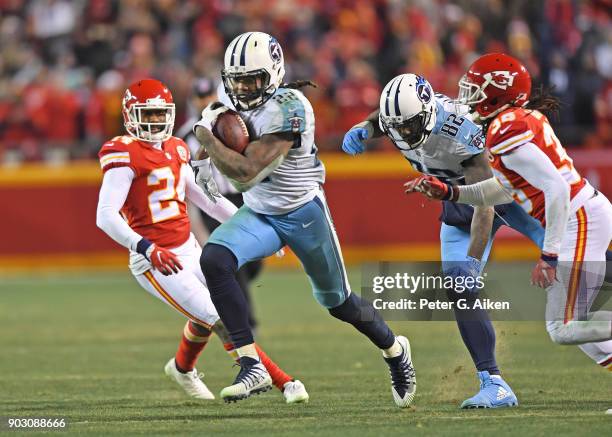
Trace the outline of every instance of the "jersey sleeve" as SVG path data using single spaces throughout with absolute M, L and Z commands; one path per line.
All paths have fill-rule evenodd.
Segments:
M 468 158 L 483 153 L 485 141 L 482 129 L 468 118 L 460 116 L 463 120 L 460 127 L 457 140 L 462 145 L 457 149 L 463 152 Z
M 129 167 L 136 171 L 130 155 L 128 145 L 118 140 L 112 140 L 103 144 L 98 154 L 101 168 L 104 173 L 112 168 L 123 167 Z
M 531 127 L 525 118 L 516 118 L 498 122 L 498 120 L 503 120 L 503 115 L 500 119 L 499 117 L 491 124 L 487 138 L 486 144 L 492 154 L 497 155 L 502 155 L 532 141 L 535 135 Z
M 295 134 L 300 134 L 304 132 L 306 128 L 306 109 L 298 94 L 300 92 L 290 89 L 282 89 L 272 97 L 272 103 L 269 108 L 266 119 L 266 123 L 261 129 L 261 134 L 277 133 L 284 132 L 291 132 Z

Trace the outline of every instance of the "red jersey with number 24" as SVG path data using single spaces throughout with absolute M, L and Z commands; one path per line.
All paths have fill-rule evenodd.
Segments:
M 178 247 L 188 239 L 190 234 L 190 224 L 186 209 L 185 196 L 185 175 L 183 168 L 189 164 L 189 149 L 181 139 L 173 137 L 162 143 L 161 149 L 155 148 L 151 145 L 129 136 L 119 136 L 103 144 L 98 155 L 103 173 L 115 167 L 130 167 L 134 173 L 134 178 L 124 205 L 121 210 L 122 215 L 133 230 L 159 246 L 169 248 Z
M 570 199 L 574 198 L 579 191 L 585 186 L 586 182 L 573 166 L 573 162 L 560 143 L 546 117 L 538 111 L 521 108 L 511 108 L 497 115 L 491 123 L 487 132 L 486 145 L 490 153 L 489 157 L 496 176 L 504 186 L 512 191 L 515 201 L 521 205 L 524 210 L 544 224 L 545 220 L 545 204 L 543 192 L 531 185 L 519 174 L 505 167 L 501 157 L 528 143 L 536 145 L 554 165 L 570 186 Z

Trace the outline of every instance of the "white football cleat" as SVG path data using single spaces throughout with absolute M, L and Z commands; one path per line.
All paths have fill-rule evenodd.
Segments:
M 234 402 L 247 398 L 254 394 L 259 394 L 272 389 L 272 380 L 264 365 L 259 361 L 250 357 L 244 356 L 240 358 L 240 370 L 232 385 L 224 388 L 220 394 L 221 398 L 227 403 Z
M 409 341 L 406 337 L 398 336 L 396 338 L 402 348 L 402 352 L 399 356 L 391 358 L 384 358 L 389 367 L 391 379 L 391 389 L 394 401 L 397 406 L 401 408 L 407 408 L 412 402 L 416 393 L 416 377 L 414 368 L 411 359 L 411 353 Z
M 283 389 L 283 395 L 285 398 L 287 404 L 300 403 L 307 403 L 309 400 L 309 395 L 306 390 L 304 384 L 298 380 L 293 380 L 295 381 L 290 381 L 284 384 Z
M 180 373 L 176 367 L 175 358 L 171 358 L 164 368 L 165 374 L 171 379 L 178 383 L 190 397 L 203 400 L 212 400 L 216 398 L 213 394 L 202 381 L 199 377 L 196 368 L 186 373 Z

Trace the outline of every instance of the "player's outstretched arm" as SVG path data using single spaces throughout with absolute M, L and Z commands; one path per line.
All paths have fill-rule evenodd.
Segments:
M 494 208 L 491 206 L 475 206 L 471 225 L 470 238 L 470 245 L 468 249 L 468 256 L 481 261 L 490 237 L 494 218 Z M 485 152 L 474 156 L 462 163 L 464 170 L 465 184 L 474 184 L 491 178 L 493 175 Z
M 365 151 L 365 140 L 381 136 L 384 134 L 380 129 L 378 121 L 379 114 L 379 110 L 376 110 L 369 115 L 366 120 L 363 121 L 354 126 L 345 134 L 342 145 L 342 150 L 349 155 L 354 155 L 362 153 Z
M 490 178 L 480 182 L 468 185 L 459 186 L 446 183 L 433 176 L 420 176 L 404 184 L 407 194 L 418 192 L 430 199 L 435 200 L 445 200 L 477 206 L 492 206 L 500 204 L 511 203 L 514 199 L 511 192 L 501 185 L 498 179 L 494 176 Z
M 246 191 L 266 177 L 280 165 L 294 143 L 294 134 L 290 132 L 284 132 L 265 134 L 258 140 L 250 142 L 243 155 L 238 153 L 223 145 L 219 140 L 215 138 L 211 131 L 201 126 L 196 126 L 195 133 L 202 146 L 198 154 L 198 159 L 203 159 L 206 153 L 210 156 L 217 167 L 233 184 L 240 191 Z

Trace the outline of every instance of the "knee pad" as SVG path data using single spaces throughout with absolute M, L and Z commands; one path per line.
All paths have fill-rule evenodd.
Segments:
M 237 260 L 234 254 L 229 249 L 224 246 L 213 244 L 206 244 L 202 252 L 200 259 L 200 263 L 202 271 L 208 282 L 211 278 L 228 275 L 235 275 L 237 270 Z
M 332 312 L 332 310 L 341 306 L 345 303 L 350 299 L 345 298 L 344 293 L 337 293 L 331 292 L 323 293 L 315 291 L 313 294 L 318 303 L 325 308 Z

